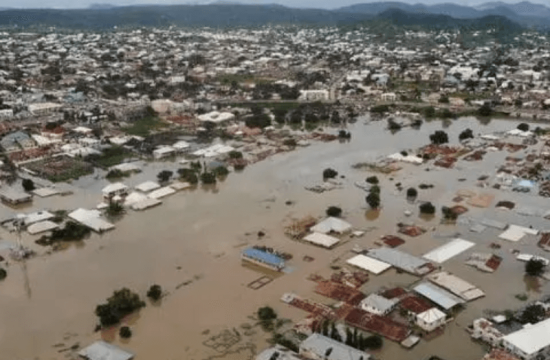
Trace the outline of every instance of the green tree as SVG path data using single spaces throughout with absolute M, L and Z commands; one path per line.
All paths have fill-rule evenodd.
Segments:
M 419 206 L 420 212 L 421 214 L 425 214 L 430 215 L 435 214 L 435 212 L 436 210 L 434 205 L 430 202 L 425 202 Z
M 24 190 L 24 191 L 29 192 L 35 190 L 35 185 L 33 181 L 34 180 L 28 179 L 23 179 L 22 182 L 22 186 Z
M 177 171 L 181 179 L 193 185 L 198 183 L 198 177 L 195 171 L 191 169 L 182 168 Z
M 333 168 L 328 168 L 323 171 L 323 178 L 326 179 L 335 178 L 337 175 L 338 177 L 338 172 L 332 169 Z
M 441 210 L 442 210 L 443 218 L 447 220 L 456 220 L 458 216 L 457 215 L 455 212 L 453 212 L 451 208 L 444 206 L 443 206 Z
M 0 280 L 4 280 L 7 276 L 7 272 L 4 268 L 0 268 Z
M 215 184 L 216 182 L 216 177 L 214 173 L 210 172 L 205 172 L 201 174 L 200 177 L 202 183 L 207 185 L 210 184 Z
M 379 208 L 380 204 L 380 195 L 377 193 L 371 193 L 366 197 L 366 201 L 367 203 L 371 208 L 375 209 Z
M 437 130 L 432 134 L 430 136 L 430 140 L 432 144 L 439 145 L 444 144 L 449 142 L 447 133 L 441 130 Z
M 132 336 L 132 332 L 130 328 L 128 326 L 124 326 L 120 328 L 119 332 L 119 336 L 124 339 L 130 338 Z
M 418 194 L 418 192 L 414 187 L 413 189 L 412 187 L 407 190 L 407 197 L 412 198 L 416 198 Z
M 527 275 L 537 277 L 543 274 L 545 269 L 545 265 L 543 261 L 542 260 L 534 259 L 530 259 L 525 265 L 525 271 Z
M 145 303 L 140 299 L 139 295 L 126 288 L 124 288 L 115 291 L 112 296 L 108 298 L 106 303 L 98 305 L 95 310 L 95 314 L 99 317 L 101 325 L 105 327 L 111 326 L 119 323 L 122 318 L 145 306 Z
M 342 209 L 338 207 L 334 206 L 329 206 L 331 207 L 327 208 L 326 213 L 327 216 L 336 217 L 340 217 L 342 213 Z
M 147 292 L 147 297 L 154 301 L 158 301 L 162 296 L 162 289 L 160 285 L 154 284 L 156 285 L 152 285 Z
M 489 104 L 487 103 L 486 103 L 480 107 L 477 111 L 480 116 L 487 117 L 492 115 L 493 111 L 493 110 Z
M 163 170 L 157 174 L 157 177 L 159 181 L 164 183 L 168 181 L 169 181 L 173 174 L 173 172 L 168 170 Z
M 213 171 L 213 172 L 218 178 L 222 178 L 226 177 L 229 173 L 229 170 L 224 166 L 217 166 Z
M 528 124 L 526 123 L 520 123 L 517 127 L 517 129 L 525 132 L 529 131 L 530 128 Z
M 544 308 L 540 305 L 529 305 L 524 309 L 519 318 L 519 321 L 524 324 L 535 324 L 545 319 L 546 317 L 546 312 Z
M 474 138 L 473 132 L 470 128 L 463 130 L 459 135 L 459 141 L 462 141 L 470 138 Z
M 365 347 L 371 350 L 376 350 L 381 348 L 383 344 L 383 338 L 377 335 L 373 335 L 366 338 L 364 344 L 365 342 Z
M 379 178 L 378 180 L 377 176 L 369 176 L 371 177 L 367 177 L 366 180 L 367 183 L 375 185 L 379 183 Z

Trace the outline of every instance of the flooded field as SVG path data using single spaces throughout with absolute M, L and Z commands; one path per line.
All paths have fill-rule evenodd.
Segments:
M 444 263 L 445 269 L 481 288 L 487 296 L 470 303 L 446 329 L 444 334 L 430 341 L 423 341 L 410 352 L 388 341 L 375 357 L 396 360 L 423 359 L 430 355 L 439 355 L 448 360 L 480 359 L 485 349 L 471 341 L 464 328 L 487 309 L 502 310 L 515 308 L 524 304 L 514 296 L 524 292 L 534 299 L 548 291 L 547 283 L 533 284 L 524 280 L 523 265 L 509 251 L 516 249 L 534 254 L 541 254 L 532 237 L 514 244 L 497 239 L 498 230 L 489 228 L 480 234 L 469 232 L 467 225 L 439 225 L 439 216 L 426 220 L 418 217 L 418 203 L 412 204 L 405 200 L 405 189 L 423 183 L 434 184 L 433 190 L 419 190 L 418 200 L 431 200 L 439 210 L 442 205 L 451 206 L 457 190 L 464 189 L 495 195 L 495 199 L 488 209 L 471 207 L 462 217 L 492 219 L 544 230 L 550 225 L 544 218 L 521 216 L 514 212 L 495 209 L 494 204 L 501 199 L 544 208 L 547 200 L 537 196 L 476 187 L 476 179 L 482 175 L 494 175 L 497 166 L 509 155 L 506 151 L 489 153 L 479 162 L 459 161 L 453 169 L 408 165 L 393 175 L 377 175 L 381 180 L 382 209 L 375 213 L 369 210 L 365 200 L 366 193 L 353 184 L 373 174 L 367 171 L 351 169 L 354 163 L 372 161 L 398 151 L 413 149 L 428 143 L 429 134 L 445 126 L 452 144 L 458 142 L 458 133 L 470 127 L 476 135 L 510 130 L 518 125 L 513 121 L 493 120 L 482 125 L 475 118 L 464 118 L 451 123 L 433 122 L 424 124 L 417 130 L 406 128 L 392 135 L 385 128 L 386 122 L 374 122 L 366 125 L 361 121 L 349 127 L 353 138 L 348 142 L 316 143 L 289 153 L 280 154 L 248 167 L 241 173 L 232 173 L 215 187 L 180 192 L 164 200 L 162 206 L 142 212 L 129 212 L 116 225 L 116 229 L 101 235 L 95 235 L 62 251 L 48 254 L 41 248 L 39 256 L 24 263 L 9 262 L 7 279 L 0 284 L 0 347 L 5 359 L 60 359 L 70 355 L 66 349 L 74 345 L 84 346 L 101 337 L 120 342 L 113 332 L 93 333 L 97 320 L 93 312 L 116 288 L 127 287 L 144 295 L 150 285 L 159 283 L 169 294 L 157 305 L 149 305 L 127 321 L 132 324 L 133 337 L 120 345 L 137 354 L 136 359 L 178 360 L 227 359 L 249 359 L 268 344 L 260 327 L 247 328 L 255 322 L 250 317 L 260 306 L 271 305 L 283 317 L 297 321 L 308 315 L 281 302 L 282 293 L 290 292 L 328 304 L 335 302 L 313 293 L 314 283 L 306 278 L 313 273 L 329 277 L 331 264 L 341 264 L 351 256 L 351 249 L 356 243 L 363 248 L 374 247 L 381 235 L 396 234 L 396 222 L 411 220 L 431 230 L 418 238 L 403 237 L 407 242 L 399 248 L 419 256 L 447 241 L 450 234 L 460 233 L 462 237 L 476 243 L 474 248 Z M 363 237 L 347 241 L 330 251 L 291 240 L 283 234 L 284 226 L 291 217 L 322 216 L 329 205 L 341 206 L 343 217 L 357 229 L 370 229 Z M 242 265 L 239 256 L 243 247 L 262 244 L 293 254 L 289 271 L 258 290 L 248 289 L 247 284 L 261 277 L 261 272 Z M 93 208 L 101 199 L 101 188 L 109 182 L 92 175 L 67 186 L 75 191 L 75 195 L 34 200 L 32 206 L 15 210 L 2 206 L 0 214 L 3 219 L 21 210 Z M 391 270 L 379 276 L 372 276 L 362 289 L 366 293 L 376 291 L 382 286 L 408 286 L 420 279 Z M 467 254 L 473 252 L 493 252 L 504 259 L 495 274 L 482 273 L 464 264 Z M 304 186 L 320 183 L 323 169 L 330 167 L 345 175 L 342 188 L 320 194 L 304 190 Z M 149 163 L 141 173 L 124 180 L 129 186 L 151 179 L 162 169 L 175 170 L 180 167 L 177 162 Z M 33 241 L 37 238 L 23 235 L 22 243 L 40 249 Z M 15 241 L 15 235 L 2 230 L 2 239 Z M 488 247 L 491 242 L 501 243 L 502 249 L 492 250 Z M 216 337 L 227 330 L 234 333 L 230 336 Z M 312 263 L 301 260 L 306 255 L 313 257 Z M 404 191 L 398 192 L 395 184 L 401 182 Z M 404 215 L 405 209 L 414 212 L 410 218 Z M 267 235 L 258 239 L 260 229 Z

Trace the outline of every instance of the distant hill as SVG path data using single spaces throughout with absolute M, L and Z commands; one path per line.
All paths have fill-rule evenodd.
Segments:
M 39 26 L 54 26 L 65 28 L 109 29 L 114 27 L 149 26 L 167 26 L 172 25 L 194 27 L 206 26 L 218 28 L 241 26 L 261 26 L 269 24 L 335 25 L 355 24 L 373 20 L 389 22 L 397 26 L 422 26 L 431 28 L 492 26 L 495 22 L 514 29 L 520 27 L 508 18 L 514 15 L 509 9 L 498 7 L 491 10 L 505 13 L 505 17 L 486 14 L 486 10 L 481 11 L 475 10 L 479 16 L 475 18 L 460 18 L 450 15 L 460 10 L 465 15 L 468 8 L 452 4 L 442 4 L 430 11 L 431 7 L 423 5 L 409 5 L 397 2 L 381 3 L 361 4 L 334 11 L 315 9 L 302 9 L 290 8 L 279 5 L 246 5 L 224 4 L 196 5 L 147 5 L 123 7 L 105 7 L 110 5 L 101 4 L 91 9 L 68 10 L 46 9 L 40 10 L 36 9 L 20 10 L 11 9 L 0 12 L 0 26 L 34 27 Z
M 90 9 L 100 10 L 111 9 L 117 7 L 116 5 L 99 3 L 95 3 L 97 4 L 92 4 L 87 8 Z
M 517 4 L 508 4 L 501 2 L 494 2 L 486 3 L 476 7 L 465 6 L 452 3 L 444 3 L 432 5 L 424 5 L 420 4 L 412 5 L 400 2 L 380 2 L 357 4 L 338 9 L 339 11 L 357 13 L 362 13 L 376 15 L 391 9 L 398 9 L 413 13 L 436 14 L 449 16 L 460 19 L 471 19 L 494 15 L 503 16 L 513 21 L 521 24 L 527 27 L 533 26 L 550 28 L 550 8 L 537 4 L 533 4 L 525 1 Z

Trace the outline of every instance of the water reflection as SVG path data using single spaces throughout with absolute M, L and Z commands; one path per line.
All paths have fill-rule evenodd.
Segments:
M 365 218 L 370 221 L 373 221 L 378 219 L 380 215 L 381 211 L 380 209 L 370 209 L 365 212 Z
M 539 277 L 529 276 L 530 275 L 525 275 L 523 279 L 524 282 L 526 287 L 526 291 L 529 292 L 541 293 L 541 289 L 542 285 Z

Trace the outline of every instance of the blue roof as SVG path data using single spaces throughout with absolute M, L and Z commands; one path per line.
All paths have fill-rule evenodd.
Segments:
M 243 255 L 250 257 L 275 266 L 279 266 L 284 265 L 284 259 L 281 258 L 273 254 L 269 253 L 253 248 L 248 248 L 243 251 Z

